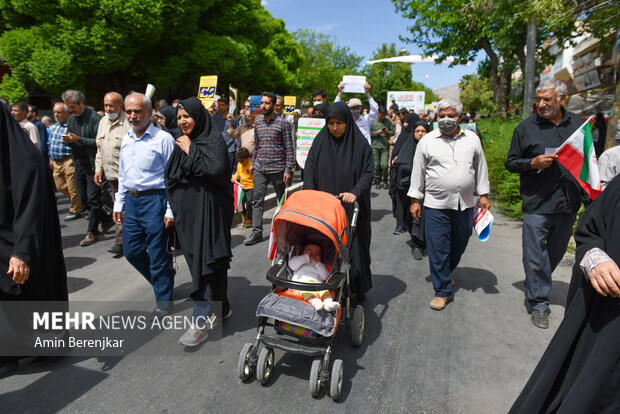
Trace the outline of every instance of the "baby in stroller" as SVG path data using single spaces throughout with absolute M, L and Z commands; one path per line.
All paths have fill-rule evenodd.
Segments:
M 307 243 L 304 247 L 301 255 L 291 257 L 289 260 L 289 266 L 293 272 L 292 280 L 307 283 L 323 283 L 327 280 L 329 273 L 326 267 L 321 261 L 322 256 L 321 247 L 317 244 L 311 243 Z M 324 310 L 328 312 L 334 311 L 340 308 L 340 303 L 333 300 L 331 292 L 327 290 L 313 292 L 307 291 L 300 291 L 302 298 L 313 306 L 317 311 Z

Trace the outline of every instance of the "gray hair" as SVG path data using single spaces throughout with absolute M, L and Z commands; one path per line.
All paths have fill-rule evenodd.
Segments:
M 439 102 L 437 106 L 436 111 L 438 113 L 442 110 L 448 108 L 452 108 L 456 110 L 458 116 L 460 116 L 462 112 L 463 106 L 460 100 L 449 98 L 444 98 Z
M 542 81 L 540 83 L 536 89 L 536 93 L 542 90 L 554 89 L 557 97 L 563 96 L 567 96 L 567 89 L 566 84 L 562 81 L 558 79 L 554 78 L 550 78 Z
M 143 101 L 145 105 L 145 109 L 147 113 L 151 110 L 152 106 L 152 103 L 150 98 L 144 94 L 142 93 L 131 91 L 125 98 L 125 102 L 129 97 L 134 96 L 139 96 Z
M 85 105 L 86 104 L 86 100 L 85 95 L 81 92 L 77 90 L 66 90 L 61 96 L 61 98 L 63 102 L 69 100 L 73 102 L 74 104 L 78 104 L 82 101 Z
M 45 123 L 46 120 L 50 122 L 52 122 L 52 121 L 51 117 L 50 117 L 46 115 L 45 115 L 41 118 L 41 122 Z

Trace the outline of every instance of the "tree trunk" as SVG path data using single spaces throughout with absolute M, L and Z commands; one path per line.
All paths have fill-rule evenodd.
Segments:
M 512 70 L 507 68 L 503 68 L 500 73 L 499 88 L 499 94 L 497 100 L 499 115 L 506 118 L 508 114 L 509 99 L 509 95 L 511 86 L 511 82 Z
M 534 95 L 535 73 L 535 60 L 536 46 L 537 26 L 535 17 L 532 17 L 532 19 L 528 25 L 527 30 L 527 49 L 525 70 L 524 77 L 524 96 L 522 117 L 528 117 L 532 111 L 532 102 Z
M 614 114 L 610 119 L 607 126 L 607 133 L 606 137 L 605 150 L 612 148 L 615 144 L 616 136 L 618 127 L 618 123 L 620 116 L 620 82 L 616 86 L 615 97 L 616 95 L 616 100 L 614 106 Z
M 497 55 L 494 51 L 488 39 L 483 37 L 479 42 L 481 46 L 489 58 L 490 62 L 489 77 L 493 90 L 495 100 L 498 107 L 500 106 L 500 98 L 502 94 L 498 75 L 498 71 L 499 61 Z

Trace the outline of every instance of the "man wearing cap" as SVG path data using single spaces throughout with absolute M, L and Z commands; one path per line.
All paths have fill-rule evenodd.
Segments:
M 394 133 L 394 127 L 387 115 L 386 107 L 382 106 L 379 109 L 379 115 L 372 125 L 370 130 L 372 140 L 371 145 L 373 154 L 375 169 L 374 175 L 376 188 L 379 189 L 383 186 L 384 190 L 388 188 L 388 158 L 390 147 L 388 140 Z
M 370 145 L 371 141 L 370 127 L 377 118 L 378 116 L 378 105 L 372 97 L 369 91 L 370 91 L 371 85 L 366 81 L 363 86 L 370 105 L 370 112 L 366 115 L 362 115 L 362 103 L 360 99 L 356 98 L 351 98 L 347 103 L 353 115 L 355 122 L 365 137 Z M 340 82 L 338 85 L 339 92 L 334 102 L 341 102 L 344 86 L 344 82 Z
M 454 280 L 452 276 L 468 243 L 473 228 L 473 210 L 476 203 L 474 193 L 481 195 L 479 201 L 482 209 L 491 208 L 491 203 L 487 195 L 490 190 L 486 160 L 478 137 L 471 131 L 459 128 L 462 115 L 462 102 L 452 99 L 442 99 L 438 105 L 438 129 L 431 131 L 420 140 L 415 151 L 409 191 L 407 195 L 412 198 L 410 211 L 414 219 L 420 219 L 422 213 L 420 199 L 424 198 L 424 210 L 425 232 L 431 277 L 436 297 L 430 302 L 430 307 L 435 310 L 442 310 L 452 299 Z

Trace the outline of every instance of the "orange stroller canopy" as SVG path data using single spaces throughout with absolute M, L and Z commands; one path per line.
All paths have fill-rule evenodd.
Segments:
M 339 199 L 329 193 L 315 190 L 300 190 L 288 197 L 274 218 L 273 225 L 275 229 L 275 240 L 279 252 L 284 253 L 289 252 L 292 246 L 299 248 L 308 243 L 315 243 L 321 245 L 323 260 L 327 264 L 333 264 L 338 252 L 347 262 L 349 257 L 347 246 L 348 237 L 347 233 L 348 221 L 346 213 Z

